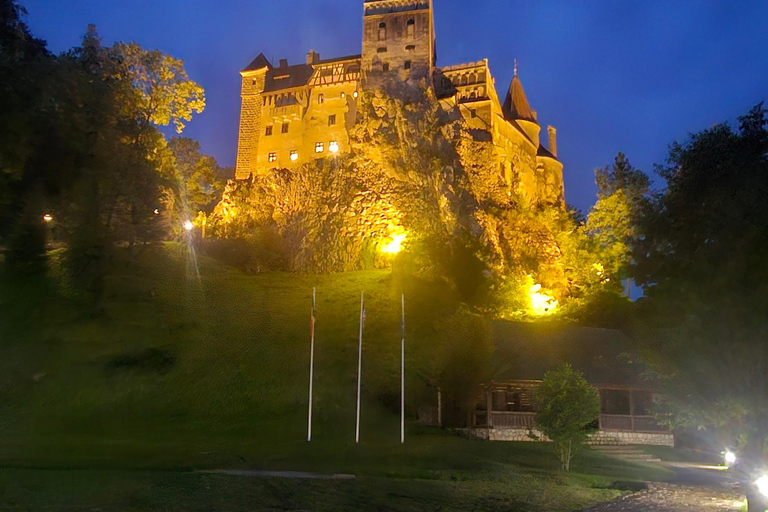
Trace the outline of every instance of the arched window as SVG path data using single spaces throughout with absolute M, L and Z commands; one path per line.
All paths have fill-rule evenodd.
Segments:
M 387 30 L 386 23 L 383 22 L 379 24 L 378 39 L 379 41 L 383 41 L 387 39 Z
M 415 20 L 410 18 L 407 22 L 406 29 L 406 36 L 408 39 L 412 39 L 414 37 L 415 33 Z

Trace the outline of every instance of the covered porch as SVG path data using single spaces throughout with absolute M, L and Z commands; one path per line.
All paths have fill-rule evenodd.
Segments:
M 653 391 L 639 387 L 604 384 L 599 384 L 594 386 L 599 390 L 601 397 L 601 412 L 596 425 L 600 432 L 661 433 L 670 434 L 669 429 L 659 424 L 650 413 L 654 398 Z M 475 427 L 482 427 L 498 429 L 515 429 L 534 430 L 536 409 L 533 397 L 533 391 L 540 382 L 539 380 L 516 380 L 503 383 L 495 383 L 488 387 L 475 412 Z

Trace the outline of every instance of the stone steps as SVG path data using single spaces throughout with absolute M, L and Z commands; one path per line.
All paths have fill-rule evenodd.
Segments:
M 639 448 L 627 445 L 617 445 L 594 445 L 590 448 L 601 453 L 625 460 L 636 462 L 640 462 L 657 463 L 662 461 Z

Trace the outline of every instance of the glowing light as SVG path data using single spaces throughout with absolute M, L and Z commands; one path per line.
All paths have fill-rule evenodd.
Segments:
M 532 314 L 539 316 L 544 315 L 554 312 L 558 305 L 558 301 L 554 299 L 554 297 L 542 292 L 542 288 L 541 284 L 536 284 L 534 283 L 529 286 L 528 293 L 530 301 Z
M 356 98 L 357 98 L 359 94 L 356 90 L 353 94 L 353 97 Z
M 153 214 L 155 215 L 159 215 L 159 213 L 160 213 L 158 208 L 156 208 L 153 210 Z
M 184 224 L 184 229 L 187 231 L 191 231 L 194 227 L 193 223 L 191 221 L 187 220 Z
M 329 144 L 329 150 L 330 152 L 335 154 L 336 153 L 339 151 L 339 147 L 337 141 L 331 141 Z
M 600 263 L 596 263 L 592 265 L 593 269 L 597 272 L 598 276 L 600 276 L 602 277 L 605 271 L 603 265 Z
M 735 454 L 731 450 L 727 450 L 724 455 L 724 459 L 727 465 L 732 465 L 736 462 L 737 458 Z
M 382 246 L 381 251 L 386 254 L 395 254 L 399 253 L 402 249 L 402 245 L 406 238 L 406 234 L 402 233 L 398 233 L 400 234 L 395 234 Z
M 298 152 L 296 151 L 291 151 L 290 156 L 290 160 L 293 161 L 297 161 L 299 157 Z
M 768 497 L 768 475 L 763 475 L 755 481 L 755 484 L 758 489 L 764 496 Z
M 51 222 L 53 221 L 53 217 L 51 214 L 47 213 L 42 217 L 45 222 Z

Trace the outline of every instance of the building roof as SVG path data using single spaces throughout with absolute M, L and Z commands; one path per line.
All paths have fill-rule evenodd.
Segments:
M 314 72 L 314 68 L 310 65 L 306 64 L 298 64 L 296 65 L 272 68 L 268 71 L 265 83 L 264 92 L 269 92 L 303 86 L 307 85 Z
M 542 145 L 539 145 L 537 156 L 542 157 L 550 158 L 556 160 L 558 160 L 551 152 Z
M 496 369 L 494 381 L 499 382 L 510 380 L 535 380 L 543 378 L 544 374 L 567 362 L 583 374 L 591 384 L 643 387 L 652 387 L 652 383 L 643 378 L 642 366 L 638 361 L 631 339 L 620 330 L 593 328 L 549 322 L 529 323 L 499 321 L 492 323 L 496 350 L 493 357 Z
M 272 68 L 270 63 L 263 53 L 260 53 L 246 68 L 241 71 L 252 71 L 264 68 L 265 67 Z
M 519 119 L 536 122 L 534 113 L 530 106 L 526 96 L 521 82 L 516 73 L 513 78 L 502 108 L 506 118 L 512 120 Z

